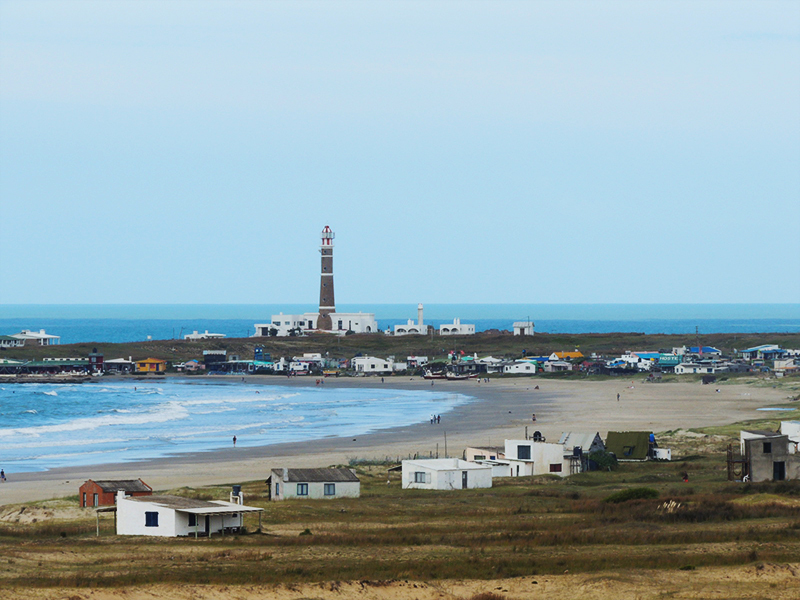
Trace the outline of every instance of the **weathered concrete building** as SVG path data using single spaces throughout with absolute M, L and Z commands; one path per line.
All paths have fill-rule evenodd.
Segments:
M 770 431 L 744 431 L 740 432 L 741 453 L 743 460 L 743 479 L 751 482 L 774 481 L 780 481 L 792 479 L 800 479 L 800 455 L 795 452 L 796 447 L 789 439 L 787 435 Z

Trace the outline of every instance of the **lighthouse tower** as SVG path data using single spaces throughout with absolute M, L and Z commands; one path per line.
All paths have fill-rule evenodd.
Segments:
M 320 288 L 319 317 L 317 321 L 317 329 L 329 331 L 333 329 L 332 321 L 330 315 L 335 312 L 334 284 L 333 275 L 333 245 L 334 233 L 327 224 L 323 230 L 321 236 L 321 244 L 320 248 L 321 256 L 321 275 Z

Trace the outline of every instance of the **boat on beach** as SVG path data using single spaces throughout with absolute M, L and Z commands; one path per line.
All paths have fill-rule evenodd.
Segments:
M 442 372 L 433 372 L 429 370 L 426 370 L 423 376 L 424 379 L 446 379 L 447 375 Z

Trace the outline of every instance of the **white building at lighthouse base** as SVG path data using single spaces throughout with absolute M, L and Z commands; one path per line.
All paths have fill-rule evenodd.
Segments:
M 270 323 L 262 324 L 255 324 L 256 331 L 254 337 L 264 337 L 272 335 L 281 337 L 292 335 L 302 335 L 308 332 L 317 331 L 317 322 L 319 318 L 319 312 L 314 313 L 292 314 L 280 313 L 272 316 Z M 330 314 L 332 325 L 332 333 L 343 335 L 349 331 L 356 333 L 372 333 L 380 331 L 374 313 L 341 313 L 335 312 Z

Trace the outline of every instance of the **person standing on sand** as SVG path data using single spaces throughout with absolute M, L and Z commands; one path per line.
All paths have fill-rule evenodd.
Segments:
M 233 446 L 235 449 L 236 445 L 237 439 L 236 435 L 234 435 L 232 440 L 233 442 Z
M 6 477 L 5 473 L 3 469 L 0 469 L 0 482 L 5 483 L 6 481 Z
M 620 399 L 620 395 L 621 394 L 617 393 L 617 400 L 619 403 Z

